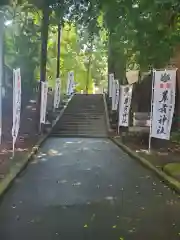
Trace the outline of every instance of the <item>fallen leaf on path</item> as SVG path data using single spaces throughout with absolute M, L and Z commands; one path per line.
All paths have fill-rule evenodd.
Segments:
M 108 196 L 104 198 L 109 201 L 114 200 L 114 197 L 112 196 Z
M 132 233 L 133 233 L 137 230 L 134 228 L 131 229 L 127 232 Z
M 65 184 L 63 183 L 67 183 L 67 180 L 61 180 L 60 183 Z
M 171 200 L 167 200 L 166 203 L 166 204 L 171 206 L 178 203 L 176 202 L 178 201 L 176 201 L 172 199 Z
M 59 151 L 55 150 L 52 149 L 48 151 L 48 155 L 53 156 L 57 155 L 59 153 L 57 152 Z
M 72 184 L 74 186 L 80 186 L 81 184 L 81 182 L 77 182 Z

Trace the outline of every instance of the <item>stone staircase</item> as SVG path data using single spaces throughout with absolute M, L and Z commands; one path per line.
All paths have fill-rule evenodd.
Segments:
M 69 103 L 63 115 L 59 121 L 56 125 L 52 133 L 52 136 L 69 137 L 107 137 L 107 130 L 105 117 L 104 104 L 103 95 L 90 95 L 78 94 L 73 96 L 73 97 Z

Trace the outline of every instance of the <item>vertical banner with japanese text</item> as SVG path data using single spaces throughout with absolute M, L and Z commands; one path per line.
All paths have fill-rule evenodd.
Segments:
M 152 106 L 151 129 L 150 136 L 156 138 L 168 140 L 170 139 L 170 135 L 173 116 L 174 112 L 175 102 L 176 80 L 176 70 L 165 70 L 163 71 L 155 71 L 154 74 L 154 80 L 153 93 Z
M 74 87 L 75 83 L 74 82 L 74 73 L 75 72 L 72 71 L 68 72 L 68 76 L 67 89 L 67 95 L 71 95 L 74 91 Z
M 41 82 L 41 101 L 40 116 L 40 123 L 41 123 L 45 124 L 46 120 L 46 115 L 47 101 L 48 85 L 48 83 L 46 82 Z
M 111 99 L 112 95 L 112 86 L 114 79 L 114 75 L 115 74 L 111 73 L 110 72 L 108 80 L 109 82 L 109 96 Z
M 120 91 L 119 108 L 119 126 L 129 127 L 129 114 L 131 105 L 132 93 L 133 85 L 122 85 L 124 86 L 120 86 Z
M 12 128 L 13 146 L 13 150 L 17 138 L 20 126 L 21 107 L 21 77 L 20 68 L 13 70 L 13 124 Z
M 60 95 L 61 87 L 60 78 L 56 78 L 55 86 L 54 93 L 54 109 L 58 108 L 60 103 Z
M 112 83 L 112 111 L 116 111 L 118 107 L 119 99 L 119 81 L 117 80 L 113 80 Z

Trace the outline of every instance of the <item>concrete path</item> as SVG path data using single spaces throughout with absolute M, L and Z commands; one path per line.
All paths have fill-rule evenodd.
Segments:
M 39 153 L 36 159 L 33 160 L 28 167 L 15 182 L 12 187 L 6 194 L 0 205 L 0 240 L 54 240 L 58 239 L 67 240 L 168 240 L 176 240 L 180 239 L 180 198 L 168 188 L 152 173 L 140 165 L 128 156 L 109 140 L 103 139 L 68 139 L 50 138 L 46 142 Z

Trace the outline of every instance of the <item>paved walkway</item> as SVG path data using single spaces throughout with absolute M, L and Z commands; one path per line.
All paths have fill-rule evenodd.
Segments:
M 0 205 L 0 240 L 53 240 L 57 239 L 68 240 L 161 240 L 176 240 L 180 239 L 180 198 L 169 189 L 152 173 L 140 165 L 128 156 L 109 140 L 103 139 L 68 139 L 50 138 L 46 142 L 37 156 L 28 167 L 15 182 L 12 187 L 6 194 Z

